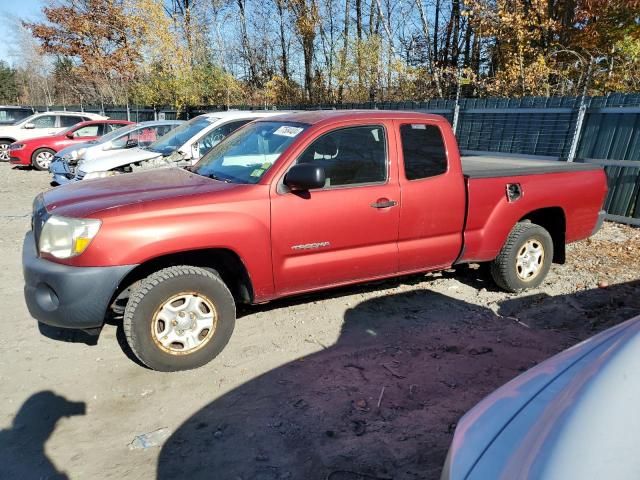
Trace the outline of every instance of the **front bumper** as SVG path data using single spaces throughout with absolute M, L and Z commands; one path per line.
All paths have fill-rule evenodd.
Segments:
M 30 154 L 23 149 L 21 150 L 9 150 L 10 159 L 9 160 L 11 165 L 20 165 L 27 166 L 31 164 Z
M 104 267 L 76 267 L 60 264 L 41 258 L 37 255 L 33 233 L 29 232 L 24 239 L 22 259 L 25 284 L 24 293 L 27 306 L 32 317 L 45 324 L 61 328 L 84 329 L 97 328 L 102 326 L 111 299 L 121 281 L 136 265 Z
M 73 182 L 75 175 L 74 167 L 70 166 L 68 162 L 58 157 L 54 157 L 54 159 L 49 166 L 49 170 L 53 177 L 54 182 L 60 185 Z

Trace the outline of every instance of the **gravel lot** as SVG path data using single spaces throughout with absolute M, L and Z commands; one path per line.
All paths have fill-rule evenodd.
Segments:
M 96 346 L 85 345 L 78 336 L 63 335 L 64 342 L 42 336 L 22 301 L 21 241 L 29 225 L 32 197 L 49 185 L 46 173 L 13 169 L 0 163 L 0 299 L 6 307 L 0 344 L 3 360 L 0 366 L 0 463 L 7 478 L 46 478 L 66 475 L 71 478 L 172 478 L 193 475 L 219 479 L 320 479 L 341 480 L 437 478 L 457 420 L 482 397 L 527 368 L 601 330 L 640 313 L 640 230 L 608 223 L 596 237 L 569 247 L 567 265 L 554 267 L 543 287 L 517 296 L 499 292 L 475 264 L 443 272 L 336 291 L 243 309 L 230 345 L 217 360 L 196 371 L 166 375 L 146 370 L 129 359 L 118 345 L 121 338 L 117 325 L 106 325 Z M 134 438 L 154 431 L 150 437 Z

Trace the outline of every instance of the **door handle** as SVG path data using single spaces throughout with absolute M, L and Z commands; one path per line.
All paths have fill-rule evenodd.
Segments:
M 389 208 L 393 207 L 397 205 L 397 202 L 392 200 L 384 199 L 380 199 L 370 205 L 371 207 L 380 209 L 383 208 Z

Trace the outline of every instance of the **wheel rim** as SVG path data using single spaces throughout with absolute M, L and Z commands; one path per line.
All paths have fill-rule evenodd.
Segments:
M 173 296 L 162 304 L 154 314 L 151 326 L 151 334 L 155 344 L 162 350 L 173 355 L 183 355 L 190 354 L 202 348 L 209 343 L 215 332 L 218 316 L 213 302 L 206 297 L 194 292 L 184 292 Z
M 0 161 L 8 161 L 10 157 L 9 152 L 9 144 L 4 143 L 0 143 Z
M 40 152 L 36 157 L 36 163 L 40 168 L 45 169 L 49 166 L 53 158 L 53 154 L 51 152 L 45 151 L 44 152 Z
M 519 278 L 524 281 L 531 281 L 539 275 L 543 267 L 545 254 L 542 242 L 537 239 L 528 239 L 521 247 L 518 252 L 516 259 L 516 271 Z

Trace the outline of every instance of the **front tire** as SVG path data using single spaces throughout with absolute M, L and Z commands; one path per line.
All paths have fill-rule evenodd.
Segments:
M 31 161 L 32 165 L 36 170 L 43 171 L 47 171 L 55 155 L 55 151 L 51 149 L 47 148 L 40 148 L 35 151 L 32 155 Z
M 538 287 L 544 280 L 550 269 L 553 257 L 553 241 L 548 231 L 539 225 L 527 222 L 522 222 L 516 224 L 510 233 L 505 244 L 499 254 L 491 265 L 491 274 L 496 284 L 501 288 L 509 292 L 515 293 L 526 289 Z
M 8 162 L 10 159 L 9 146 L 13 142 L 5 140 L 0 140 L 0 162 Z
M 236 314 L 233 296 L 216 272 L 193 266 L 177 266 L 160 270 L 140 282 L 132 291 L 125 310 L 123 329 L 129 346 L 139 360 L 153 370 L 168 372 L 193 369 L 204 365 L 213 359 L 224 349 L 234 330 Z

